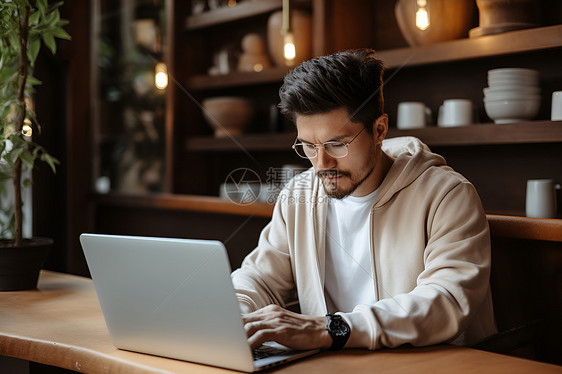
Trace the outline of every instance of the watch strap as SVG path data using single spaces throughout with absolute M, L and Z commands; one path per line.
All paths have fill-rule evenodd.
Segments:
M 327 314 L 327 330 L 331 337 L 333 341 L 330 350 L 338 350 L 342 349 L 345 345 L 349 337 L 351 330 L 345 319 L 339 315 L 335 314 Z

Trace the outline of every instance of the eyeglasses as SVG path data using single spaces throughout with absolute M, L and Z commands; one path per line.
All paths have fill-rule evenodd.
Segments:
M 342 158 L 347 156 L 349 151 L 348 146 L 363 132 L 364 128 L 358 133 L 348 142 L 334 141 L 330 141 L 323 143 L 318 144 L 306 143 L 297 143 L 297 139 L 292 147 L 299 156 L 303 158 L 312 159 L 316 158 L 318 154 L 318 150 L 321 146 L 328 155 L 334 158 Z

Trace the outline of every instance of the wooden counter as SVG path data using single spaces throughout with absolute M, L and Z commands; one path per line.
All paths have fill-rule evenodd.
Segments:
M 43 271 L 41 275 L 38 290 L 0 293 L 0 355 L 8 356 L 87 373 L 232 373 L 232 371 L 153 356 L 118 350 L 111 344 L 92 282 L 87 278 L 51 272 Z M 371 352 L 364 350 L 352 350 L 337 352 L 327 352 L 267 371 L 283 373 L 332 373 L 353 372 L 402 373 L 406 372 L 427 373 L 463 373 L 467 372 L 490 373 L 506 372 L 513 373 L 562 373 L 562 367 L 467 348 L 443 345 L 423 348 L 408 348 Z

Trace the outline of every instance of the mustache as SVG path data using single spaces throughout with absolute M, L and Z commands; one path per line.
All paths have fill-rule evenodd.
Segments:
M 343 171 L 335 169 L 330 169 L 328 170 L 323 170 L 319 171 L 316 173 L 319 178 L 331 177 L 344 176 L 350 177 L 350 173 Z

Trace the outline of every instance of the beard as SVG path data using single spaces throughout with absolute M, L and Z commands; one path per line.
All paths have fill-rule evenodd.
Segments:
M 342 199 L 353 193 L 373 172 L 376 164 L 376 154 L 374 149 L 370 149 L 370 155 L 364 166 L 356 172 L 334 169 L 332 169 L 317 171 L 317 175 L 322 181 L 325 192 L 329 196 L 338 199 Z M 340 178 L 331 180 L 331 178 L 338 177 Z

